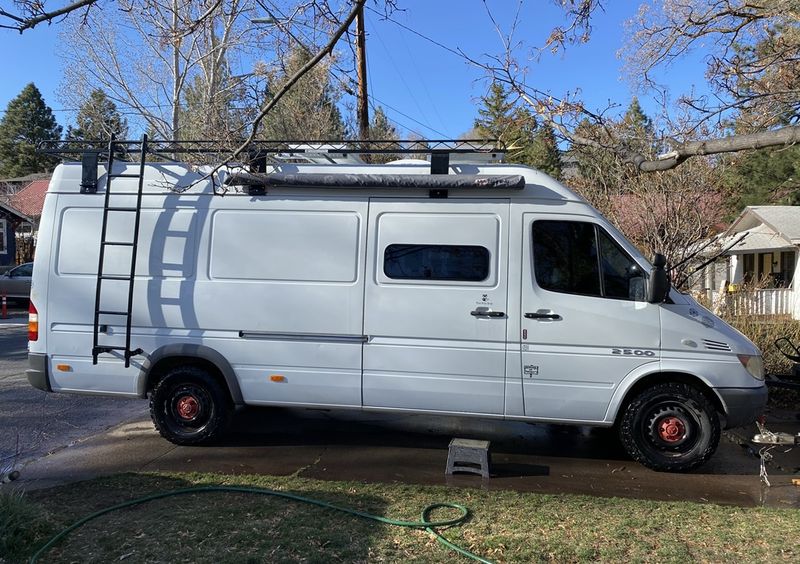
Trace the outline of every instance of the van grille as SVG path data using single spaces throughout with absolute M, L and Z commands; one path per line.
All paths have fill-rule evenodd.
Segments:
M 727 343 L 704 339 L 703 342 L 707 350 L 721 351 L 730 352 L 732 348 Z

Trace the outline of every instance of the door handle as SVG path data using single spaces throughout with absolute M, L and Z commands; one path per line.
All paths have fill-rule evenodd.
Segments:
M 558 314 L 554 313 L 541 313 L 535 312 L 537 313 L 524 313 L 524 317 L 528 319 L 541 319 L 560 320 L 564 319 Z
M 500 311 L 478 310 L 474 310 L 469 313 L 475 317 L 479 317 L 498 318 L 505 317 L 505 312 Z

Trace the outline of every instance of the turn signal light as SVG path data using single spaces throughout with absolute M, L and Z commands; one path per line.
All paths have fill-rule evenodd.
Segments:
M 270 375 L 270 381 L 275 382 L 286 382 L 286 380 L 285 376 L 281 375 Z
M 38 318 L 38 312 L 34 305 L 31 300 L 29 307 L 28 334 L 28 341 L 38 341 L 38 331 L 39 327 Z

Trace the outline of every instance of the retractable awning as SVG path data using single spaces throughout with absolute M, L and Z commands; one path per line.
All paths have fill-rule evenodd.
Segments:
M 239 186 L 281 187 L 336 188 L 413 188 L 437 190 L 442 189 L 488 189 L 499 190 L 505 189 L 522 190 L 525 186 L 525 178 L 520 175 L 475 175 L 463 174 L 455 175 L 443 174 L 439 175 L 403 174 L 357 174 L 341 173 L 333 174 L 311 173 L 255 173 L 239 171 L 232 174 L 225 179 L 225 184 Z

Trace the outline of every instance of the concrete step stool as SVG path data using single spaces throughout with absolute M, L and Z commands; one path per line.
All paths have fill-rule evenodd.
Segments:
M 455 472 L 467 472 L 479 474 L 485 478 L 490 478 L 490 455 L 489 451 L 490 441 L 475 440 L 459 438 L 453 438 L 449 444 L 448 458 L 447 462 L 446 475 L 451 475 Z

